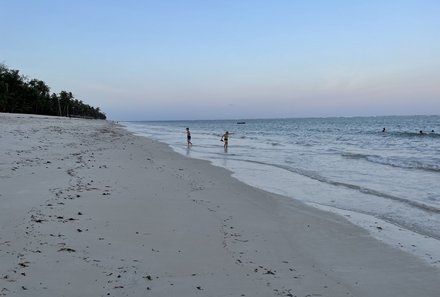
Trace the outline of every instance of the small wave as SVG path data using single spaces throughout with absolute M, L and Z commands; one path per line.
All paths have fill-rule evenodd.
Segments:
M 346 158 L 355 159 L 366 159 L 369 155 L 362 154 L 358 153 L 348 153 L 344 152 L 346 153 L 342 153 L 342 156 Z
M 302 141 L 296 141 L 295 144 L 305 147 L 311 147 L 315 146 L 315 144 L 309 141 L 308 142 Z
M 356 153 L 343 153 L 342 156 L 346 158 L 357 159 L 363 159 L 370 162 L 389 166 L 407 169 L 412 169 L 423 170 L 427 171 L 440 172 L 440 159 L 431 159 L 430 163 L 424 162 L 420 160 L 397 157 L 386 157 L 375 155 L 371 155 Z
M 343 182 L 333 181 L 323 177 L 314 172 L 304 170 L 283 165 L 275 164 L 252 160 L 235 159 L 235 160 L 258 164 L 263 165 L 271 166 L 286 170 L 330 185 L 342 187 L 352 190 L 358 191 L 365 194 L 379 197 L 395 201 L 406 204 L 419 209 L 427 212 L 440 214 L 440 208 L 435 207 L 430 205 L 415 201 L 410 200 L 392 195 L 380 192 L 379 191 Z
M 407 138 L 416 138 L 414 137 L 421 138 L 419 137 L 428 138 L 440 138 L 440 133 L 428 132 L 429 131 L 420 133 L 420 131 L 416 132 L 387 132 L 382 134 L 387 135 L 398 137 Z M 380 132 L 381 134 L 383 133 L 381 132 Z
M 403 160 L 399 158 L 386 158 L 378 156 L 368 156 L 366 159 L 371 162 L 395 167 L 399 167 L 409 169 L 417 169 L 438 172 L 440 172 L 440 160 L 438 160 L 437 164 L 427 164 L 417 160 Z

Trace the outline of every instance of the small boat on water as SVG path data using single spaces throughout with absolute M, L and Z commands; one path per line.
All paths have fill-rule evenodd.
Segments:
M 246 124 L 246 122 L 242 121 L 238 122 L 236 123 L 238 124 Z

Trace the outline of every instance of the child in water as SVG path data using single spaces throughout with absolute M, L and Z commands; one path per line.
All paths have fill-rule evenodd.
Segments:
M 189 129 L 190 128 L 186 128 L 187 140 L 187 144 L 189 149 L 192 145 L 191 138 L 191 133 Z
M 229 132 L 227 131 L 226 130 L 225 134 L 222 135 L 221 140 L 223 143 L 224 141 L 224 148 L 226 152 L 228 148 L 228 144 Z

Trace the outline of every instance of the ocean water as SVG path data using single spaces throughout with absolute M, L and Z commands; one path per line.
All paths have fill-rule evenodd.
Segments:
M 163 121 L 159 122 L 123 122 L 127 129 L 137 134 L 155 139 L 168 144 L 177 152 L 190 157 L 212 161 L 214 165 L 228 168 L 237 179 L 256 187 L 296 199 L 325 210 L 338 213 L 367 229 L 380 239 L 419 256 L 431 264 L 440 267 L 440 116 L 383 116 L 376 117 L 323 118 L 264 119 L 260 120 Z M 231 132 L 227 153 L 220 138 L 225 131 Z M 191 128 L 193 148 L 187 149 L 185 127 Z

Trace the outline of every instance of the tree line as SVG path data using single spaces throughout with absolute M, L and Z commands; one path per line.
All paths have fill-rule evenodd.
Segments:
M 20 75 L 19 70 L 9 69 L 5 64 L 0 64 L 0 112 L 16 113 L 35 114 L 72 117 L 79 117 L 99 119 L 106 119 L 106 115 L 100 111 L 100 107 L 93 107 L 75 98 L 71 92 L 62 91 L 58 94 L 54 93 L 50 94 L 50 88 L 43 81 L 36 79 L 28 79 L 25 75 Z

